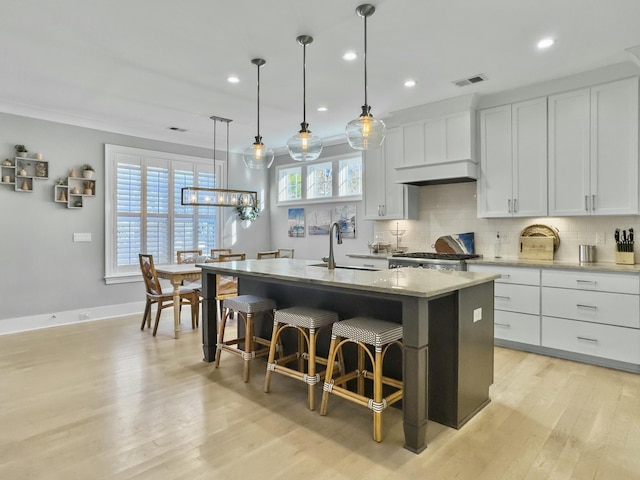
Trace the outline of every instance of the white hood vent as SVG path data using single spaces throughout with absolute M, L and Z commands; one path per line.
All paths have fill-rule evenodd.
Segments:
M 403 158 L 392 158 L 396 172 L 396 183 L 423 185 L 476 181 L 478 175 L 475 154 L 475 138 L 476 124 L 475 95 L 467 95 L 399 112 L 394 112 L 394 116 L 387 123 L 395 124 L 402 129 L 403 143 L 402 152 L 397 155 Z

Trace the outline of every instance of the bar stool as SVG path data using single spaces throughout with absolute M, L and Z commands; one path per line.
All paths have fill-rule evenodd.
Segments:
M 218 339 L 215 362 L 215 367 L 219 368 L 221 353 L 223 350 L 242 357 L 244 361 L 243 379 L 245 383 L 248 382 L 250 374 L 250 361 L 257 356 L 265 356 L 269 351 L 270 341 L 254 336 L 254 315 L 258 313 L 268 313 L 272 315 L 276 307 L 275 301 L 271 299 L 250 295 L 241 295 L 224 299 L 222 303 L 224 314 L 218 329 Z M 224 337 L 227 320 L 234 312 L 243 319 L 245 324 L 245 336 L 225 341 Z M 255 351 L 255 345 L 256 343 L 266 347 Z M 244 350 L 235 347 L 240 343 L 244 343 Z
M 356 317 L 333 324 L 328 363 L 323 390 L 320 414 L 326 416 L 329 394 L 332 393 L 363 406 L 367 407 L 373 411 L 373 437 L 376 442 L 382 442 L 382 413 L 388 406 L 401 399 L 403 395 L 403 386 L 402 381 L 383 376 L 382 371 L 384 356 L 391 345 L 398 344 L 402 349 L 403 325 L 378 319 L 363 317 Z M 355 342 L 358 346 L 358 361 L 357 370 L 345 373 L 333 379 L 333 363 L 337 354 L 346 342 Z M 364 379 L 373 380 L 373 398 L 366 397 L 364 389 Z M 340 385 L 357 378 L 357 391 L 353 392 Z M 395 390 L 387 396 L 383 398 L 383 385 L 392 386 Z M 365 370 L 365 351 L 369 357 L 373 372 Z M 372 354 L 367 345 L 373 346 L 375 350 L 375 358 Z
M 308 403 L 310 411 L 315 409 L 314 386 L 321 381 L 321 376 L 316 370 L 316 364 L 327 365 L 327 358 L 316 356 L 316 342 L 317 330 L 338 321 L 338 314 L 332 311 L 314 308 L 297 306 L 278 310 L 275 313 L 264 387 L 264 392 L 268 393 L 270 389 L 271 374 L 275 372 L 300 380 L 308 385 Z M 292 328 L 298 331 L 298 348 L 296 352 L 283 357 L 276 361 L 275 358 L 276 348 L 280 340 L 280 335 L 288 328 Z M 285 365 L 294 360 L 298 360 L 298 369 L 296 370 Z M 307 363 L 307 370 L 303 369 L 305 359 Z

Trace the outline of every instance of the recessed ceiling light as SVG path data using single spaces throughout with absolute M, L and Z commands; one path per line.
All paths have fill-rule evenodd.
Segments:
M 239 81 L 240 81 L 238 77 L 234 75 L 232 75 L 228 77 L 227 80 L 229 83 L 239 83 Z
M 411 79 L 404 81 L 404 86 L 407 87 L 414 87 L 416 85 L 416 81 Z
M 546 49 L 552 46 L 555 42 L 554 38 L 548 37 L 540 40 L 537 44 L 537 48 L 540 49 Z
M 328 108 L 324 106 L 322 106 L 317 108 L 317 111 L 322 112 L 324 112 L 328 110 Z
M 356 59 L 357 58 L 357 54 L 355 52 L 351 51 L 347 52 L 341 57 L 345 60 L 348 61 L 352 61 Z

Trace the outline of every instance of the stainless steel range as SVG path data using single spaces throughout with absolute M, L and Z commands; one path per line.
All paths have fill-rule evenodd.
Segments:
M 470 259 L 477 258 L 481 255 L 473 254 L 454 254 L 426 252 L 415 252 L 413 253 L 401 253 L 395 254 L 388 259 L 388 268 L 395 268 L 406 267 L 421 268 L 443 270 L 456 270 L 463 271 L 467 269 L 465 260 Z

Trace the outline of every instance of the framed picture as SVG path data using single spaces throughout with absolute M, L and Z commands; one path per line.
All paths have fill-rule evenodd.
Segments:
M 344 238 L 356 238 L 356 204 L 345 204 L 334 208 L 334 221 L 339 224 L 341 233 Z
M 309 235 L 328 235 L 331 224 L 331 209 L 315 209 L 309 211 L 307 217 L 308 223 L 307 230 Z
M 288 237 L 305 237 L 305 208 L 289 208 L 288 213 Z

